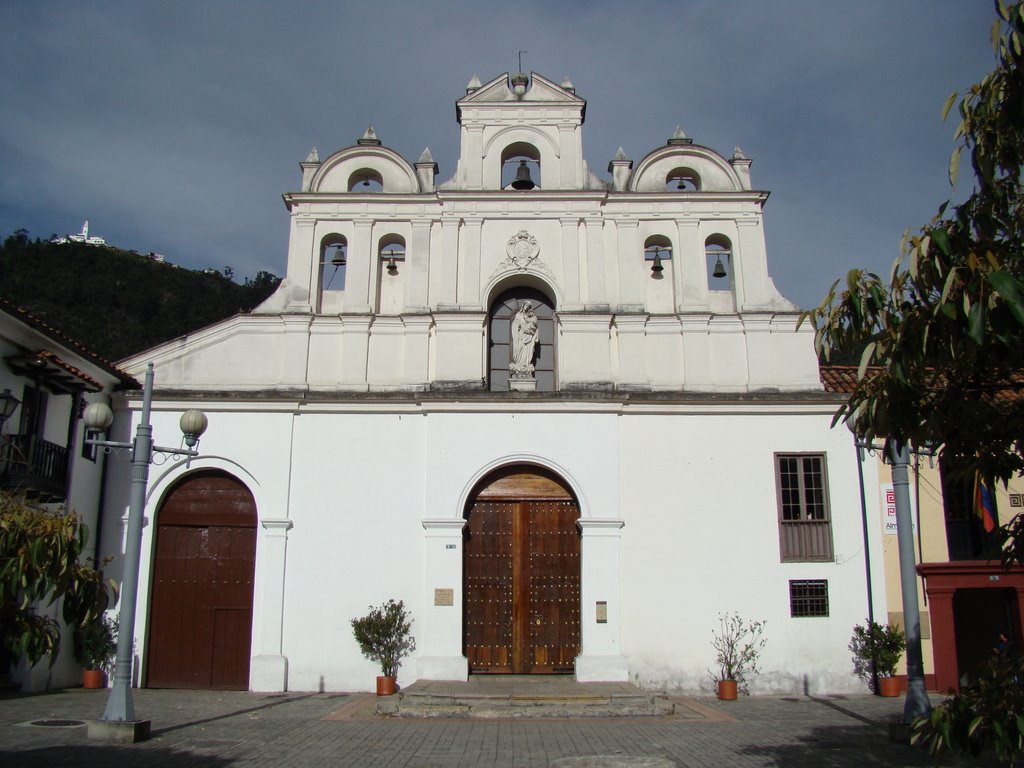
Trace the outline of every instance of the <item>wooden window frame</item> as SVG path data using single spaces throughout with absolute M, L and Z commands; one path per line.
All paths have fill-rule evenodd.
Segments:
M 828 481 L 827 455 L 823 452 L 787 452 L 774 454 L 774 462 L 781 562 L 834 562 L 834 554 Z M 784 477 L 781 463 L 787 460 L 797 460 L 799 464 L 796 475 L 796 504 L 799 509 L 799 518 L 787 519 L 786 510 L 792 507 L 792 500 L 787 500 L 784 491 Z M 815 474 L 820 485 L 816 489 L 809 489 L 806 482 L 809 473 Z M 809 514 L 807 510 L 814 503 L 821 503 L 821 516 Z M 803 462 L 816 459 L 820 462 L 818 470 L 809 470 Z M 808 490 L 820 492 L 820 502 L 809 501 Z

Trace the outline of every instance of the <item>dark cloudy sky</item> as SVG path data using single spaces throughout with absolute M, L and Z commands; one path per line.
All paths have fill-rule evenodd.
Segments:
M 0 237 L 24 226 L 34 237 L 77 231 L 88 217 L 93 231 L 119 247 L 163 253 L 170 261 L 194 268 L 232 266 L 240 277 L 265 269 L 283 275 L 289 222 L 280 195 L 299 186 L 299 165 L 314 144 L 322 157 L 355 141 L 371 121 L 384 143 L 412 161 L 429 145 L 445 180 L 454 172 L 459 143 L 454 103 L 474 73 L 484 81 L 516 68 L 516 50 L 525 48 L 524 67 L 557 81 L 568 75 L 588 103 L 584 155 L 600 176 L 619 145 L 635 161 L 666 141 L 678 123 L 696 141 L 728 155 L 736 144 L 751 158 L 754 187 L 772 191 L 766 210 L 769 269 L 782 293 L 804 307 L 818 303 L 832 281 L 856 265 L 887 271 L 904 230 L 925 224 L 943 200 L 964 195 L 948 186 L 947 169 L 955 124 L 940 122 L 941 105 L 951 91 L 965 89 L 994 67 L 989 35 L 994 12 L 984 0 L 751 0 L 446 2 L 442 0 L 300 2 L 121 0 L 93 2 L 0 0 Z

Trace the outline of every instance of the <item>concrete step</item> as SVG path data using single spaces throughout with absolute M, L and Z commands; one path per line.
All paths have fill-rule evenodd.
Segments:
M 377 714 L 400 717 L 445 718 L 565 718 L 658 716 L 673 715 L 675 706 L 664 694 L 637 690 L 632 692 L 565 691 L 508 693 L 499 691 L 487 692 L 460 690 L 455 686 L 446 691 L 416 691 L 415 686 L 377 703 Z

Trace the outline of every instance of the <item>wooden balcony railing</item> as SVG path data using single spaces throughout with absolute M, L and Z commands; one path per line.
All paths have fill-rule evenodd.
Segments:
M 780 521 L 780 536 L 781 558 L 783 562 L 810 561 L 830 561 L 834 559 L 832 542 L 831 525 L 829 520 L 800 520 L 798 521 Z
M 23 491 L 29 495 L 48 502 L 65 500 L 68 471 L 68 448 L 44 440 L 34 435 L 8 435 L 0 439 L 0 488 Z

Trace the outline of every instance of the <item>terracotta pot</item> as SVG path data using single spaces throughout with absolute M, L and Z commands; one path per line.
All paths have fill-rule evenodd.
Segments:
M 86 669 L 83 672 L 83 688 L 88 689 L 99 689 L 105 687 L 105 676 L 102 670 Z
M 879 691 L 879 695 L 883 697 L 896 697 L 900 695 L 900 680 L 894 677 L 878 677 Z
M 379 696 L 389 696 L 395 694 L 396 690 L 396 676 L 376 676 L 376 694 Z
M 717 695 L 720 700 L 737 700 L 737 682 L 733 680 L 722 680 L 718 682 L 718 690 Z

